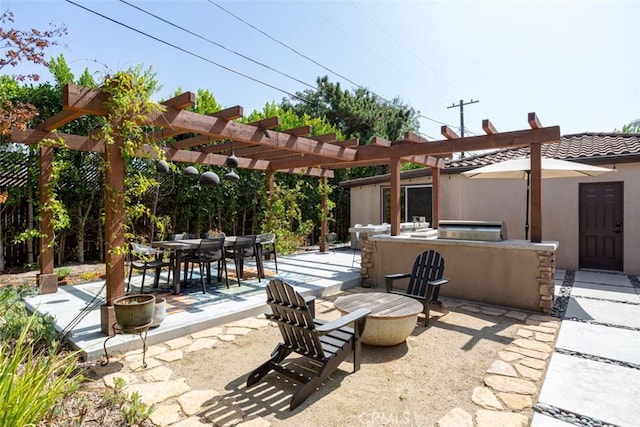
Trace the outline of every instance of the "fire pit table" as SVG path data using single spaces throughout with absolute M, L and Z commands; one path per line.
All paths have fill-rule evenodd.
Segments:
M 387 293 L 372 292 L 374 293 L 361 293 L 344 296 L 337 298 L 334 304 L 339 311 L 346 314 L 361 308 L 366 308 L 372 311 L 367 317 L 365 328 L 361 339 L 363 343 L 378 346 L 392 346 L 404 342 L 414 329 L 416 325 L 417 319 L 423 308 L 422 304 L 409 297 Z

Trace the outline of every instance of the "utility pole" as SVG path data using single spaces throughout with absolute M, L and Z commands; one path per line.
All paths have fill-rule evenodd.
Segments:
M 461 99 L 458 104 L 453 104 L 446 109 L 448 109 L 452 108 L 459 107 L 460 111 L 460 136 L 464 138 L 464 105 L 474 104 L 479 102 L 479 100 L 475 100 L 471 99 L 470 101 L 465 103 L 462 99 Z M 461 152 L 461 157 L 464 157 L 464 152 Z

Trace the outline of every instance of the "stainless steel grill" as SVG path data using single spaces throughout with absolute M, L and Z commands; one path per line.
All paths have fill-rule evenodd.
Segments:
M 486 241 L 499 241 L 507 239 L 506 224 L 502 221 L 479 221 L 457 220 L 440 220 L 438 227 L 438 239 Z

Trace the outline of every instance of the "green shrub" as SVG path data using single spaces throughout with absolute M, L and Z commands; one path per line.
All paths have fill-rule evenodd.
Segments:
M 22 333 L 26 330 L 31 345 L 36 349 L 41 349 L 45 350 L 54 346 L 56 335 L 54 324 L 54 319 L 50 316 L 39 317 L 34 315 L 30 317 L 22 299 L 27 295 L 30 290 L 26 287 L 15 288 L 11 287 L 0 288 L 0 319 L 0 342 L 6 343 L 11 349 Z
M 55 347 L 48 353 L 34 351 L 30 338 L 33 334 L 33 328 L 36 323 L 37 315 L 31 315 L 24 328 L 13 345 L 5 341 L 0 343 L 0 426 L 18 426 L 37 425 L 55 408 L 60 400 L 76 391 L 83 379 L 82 375 L 76 375 L 77 365 L 77 353 L 63 354 L 57 353 Z
M 108 405 L 114 407 L 119 405 L 121 414 L 127 425 L 140 425 L 149 418 L 156 408 L 156 404 L 148 405 L 142 401 L 139 394 L 136 391 L 129 396 L 124 390 L 126 383 L 122 378 L 116 377 L 114 380 L 114 387 L 106 390 L 103 395 L 102 400 Z
M 69 267 L 61 267 L 56 270 L 58 280 L 62 280 L 69 276 L 71 272 L 71 268 Z
M 138 393 L 134 392 L 131 396 L 128 404 L 123 405 L 121 409 L 121 413 L 127 425 L 139 425 L 149 418 L 156 408 L 155 403 L 149 406 L 142 401 Z

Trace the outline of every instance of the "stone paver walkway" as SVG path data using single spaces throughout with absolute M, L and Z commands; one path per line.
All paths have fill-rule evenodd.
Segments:
M 158 405 L 151 418 L 156 425 L 178 427 L 210 425 L 269 426 L 270 422 L 262 417 L 244 420 L 244 414 L 236 408 L 231 407 L 225 412 L 221 412 L 218 406 L 214 412 L 206 410 L 215 406 L 222 397 L 221 390 L 192 390 L 184 378 L 172 379 L 171 362 L 181 359 L 186 353 L 204 349 L 214 349 L 220 340 L 230 342 L 255 330 L 268 327 L 269 323 L 262 315 L 212 328 L 149 347 L 146 354 L 147 368 L 142 367 L 142 352 L 137 350 L 112 358 L 112 363 L 119 362 L 123 365 L 120 371 L 107 374 L 109 367 L 100 367 L 98 363 L 94 369 L 107 387 L 114 387 L 114 378 L 121 377 L 126 381 L 125 393 L 137 392 L 145 403 Z M 444 299 L 445 306 L 452 310 L 496 316 L 505 316 L 521 321 L 522 325 L 516 332 L 512 342 L 496 355 L 496 359 L 487 368 L 484 385 L 470 390 L 470 398 L 477 408 L 474 414 L 459 408 L 453 408 L 436 424 L 440 427 L 474 426 L 485 427 L 500 425 L 509 426 L 528 426 L 531 420 L 532 407 L 538 395 L 560 323 L 556 318 L 514 310 Z M 318 303 L 329 308 L 331 303 L 319 299 Z
M 462 427 L 529 426 L 531 419 L 531 409 L 538 396 L 560 324 L 559 319 L 548 316 L 528 313 L 516 310 L 511 310 L 501 313 L 494 308 L 487 308 L 477 304 L 447 301 L 446 306 L 456 307 L 473 312 L 478 310 L 486 314 L 503 315 L 520 320 L 524 323 L 516 332 L 513 342 L 497 353 L 496 360 L 488 367 L 483 386 L 474 387 L 471 398 L 478 408 L 474 415 L 460 408 L 454 408 L 438 421 L 438 427 Z
M 565 309 L 558 313 L 563 319 L 538 402 L 534 407 L 535 411 L 531 426 L 535 427 L 588 426 L 620 426 L 631 427 L 640 425 L 640 317 L 640 281 L 637 276 L 628 276 L 623 274 L 587 271 L 569 271 L 563 276 L 557 300 L 566 302 Z

